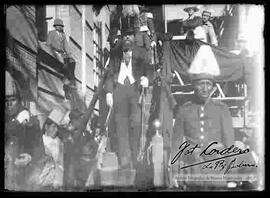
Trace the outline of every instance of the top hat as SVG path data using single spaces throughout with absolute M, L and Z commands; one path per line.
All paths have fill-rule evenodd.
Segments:
M 122 35 L 124 36 L 129 35 L 135 34 L 135 32 L 134 28 L 130 27 L 124 30 L 123 31 Z

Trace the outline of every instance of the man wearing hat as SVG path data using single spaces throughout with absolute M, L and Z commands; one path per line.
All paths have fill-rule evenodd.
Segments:
M 147 87 L 149 83 L 150 70 L 149 65 L 150 61 L 146 54 L 146 50 L 135 45 L 134 44 L 134 33 L 133 32 L 126 32 L 123 39 L 122 51 L 120 55 L 112 59 L 109 65 L 110 69 L 105 83 L 106 99 L 107 104 L 111 107 L 113 106 L 115 115 L 114 115 L 118 140 L 119 156 L 118 155 L 121 168 L 130 168 L 131 160 L 135 167 L 140 133 L 140 107 L 138 103 L 140 95 L 140 91 L 141 87 Z
M 63 21 L 57 18 L 54 20 L 54 24 L 55 30 L 50 31 L 48 34 L 47 41 L 47 45 L 51 47 L 54 51 L 64 59 L 64 67 L 62 68 L 64 76 L 64 84 L 69 84 L 75 86 L 75 79 L 74 75 L 75 65 L 75 61 L 71 56 L 67 41 L 66 36 L 63 30 L 64 26 Z
M 19 190 L 20 189 L 26 188 L 25 184 L 25 180 L 31 168 L 31 164 L 34 160 L 35 149 L 38 144 L 37 138 L 39 137 L 39 127 L 30 122 L 31 116 L 29 110 L 23 106 L 20 95 L 18 87 L 15 81 L 11 76 L 9 72 L 6 71 L 6 87 L 5 110 L 5 155 L 6 153 L 5 164 L 7 165 L 6 176 L 6 187 L 12 191 L 16 186 Z
M 172 147 L 171 162 L 172 170 L 175 171 L 174 174 L 188 174 L 192 175 L 195 174 L 199 175 L 208 174 L 224 174 L 220 169 L 211 169 L 203 168 L 203 164 L 190 167 L 184 169 L 180 169 L 179 164 L 185 165 L 189 165 L 220 157 L 216 155 L 205 156 L 199 155 L 211 142 L 216 141 L 217 143 L 210 148 L 218 149 L 227 148 L 234 144 L 234 132 L 232 124 L 232 119 L 228 107 L 223 103 L 212 100 L 211 97 L 214 91 L 214 78 L 220 74 L 220 70 L 210 46 L 206 45 L 202 45 L 199 49 L 190 67 L 189 72 L 194 90 L 194 97 L 189 101 L 183 104 L 178 110 L 174 127 Z M 225 181 L 215 181 L 213 182 L 209 181 L 184 181 L 185 184 L 192 186 L 196 186 L 204 189 L 208 187 L 227 186 Z M 180 145 L 185 142 L 186 141 L 190 148 L 196 145 L 198 146 L 191 155 L 182 155 L 178 158 L 175 158 L 180 149 Z M 174 158 L 176 162 L 172 162 Z
M 35 164 L 32 169 L 33 169 L 31 174 L 27 181 L 30 186 L 33 190 L 40 190 L 45 189 L 56 190 L 60 189 L 63 185 L 63 173 L 64 169 L 63 154 L 63 143 L 59 135 L 60 130 L 61 132 L 62 121 L 66 112 L 60 108 L 54 108 L 50 113 L 47 118 L 42 128 L 43 133 L 40 137 L 41 146 L 37 149 L 40 153 L 39 160 Z
M 211 15 L 213 12 L 213 10 L 207 9 L 202 12 L 202 20 L 203 22 L 202 27 L 204 30 L 206 34 L 206 38 L 202 41 L 210 43 L 213 45 L 217 46 L 218 44 L 216 36 L 213 25 L 212 24 L 209 20 L 210 20 Z
M 202 24 L 202 20 L 199 16 L 195 16 L 195 14 L 198 10 L 199 12 L 199 6 L 192 6 L 190 7 L 184 8 L 184 11 L 188 13 L 188 18 L 182 22 L 182 25 L 180 30 L 180 34 L 183 34 L 189 31 L 193 31 L 194 29 Z

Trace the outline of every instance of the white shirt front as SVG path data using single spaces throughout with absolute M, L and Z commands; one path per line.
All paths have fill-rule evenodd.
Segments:
M 121 61 L 120 71 L 118 77 L 118 83 L 125 85 L 124 84 L 124 80 L 125 80 L 127 76 L 129 80 L 132 85 L 135 81 L 135 80 L 132 74 L 132 58 L 131 58 L 128 65 L 127 66 L 124 60 Z M 132 54 L 131 55 L 132 57 Z
M 56 161 L 58 161 L 59 157 L 60 141 L 59 137 L 53 138 L 44 134 L 42 137 L 45 149 L 45 153 L 50 156 Z

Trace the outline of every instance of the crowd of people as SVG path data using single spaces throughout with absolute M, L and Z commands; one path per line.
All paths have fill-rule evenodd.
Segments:
M 28 109 L 24 108 L 16 86 L 13 93 L 7 93 L 6 98 L 5 140 L 5 181 L 6 189 L 22 191 L 32 190 L 36 191 L 45 190 L 60 190 L 72 188 L 78 188 L 84 186 L 88 176 L 89 170 L 94 166 L 96 161 L 95 156 L 98 146 L 98 141 L 95 134 L 89 127 L 85 126 L 83 132 L 81 126 L 84 114 L 76 109 L 69 112 L 64 112 L 63 110 L 56 108 L 49 114 L 41 129 L 39 121 L 36 115 L 32 115 Z M 68 121 L 63 121 L 68 114 Z
M 41 128 L 37 119 L 28 110 L 24 108 L 15 81 L 13 93 L 6 93 L 5 145 L 6 188 L 21 190 L 67 190 L 85 187 L 90 171 L 95 169 L 97 162 L 96 156 L 99 142 L 96 137 L 95 125 L 91 122 L 91 127 L 83 126 L 84 113 L 76 109 L 68 113 L 69 123 L 62 124 L 67 112 L 57 108 L 52 110 Z M 157 47 L 163 44 L 158 42 L 153 22 L 153 14 L 144 7 L 140 5 L 134 25 L 126 28 L 112 27 L 111 35 L 108 40 L 111 46 L 110 59 L 104 89 L 106 93 L 106 102 L 109 107 L 113 108 L 116 131 L 116 137 L 117 151 L 120 170 L 140 168 L 138 160 L 142 120 L 142 109 L 139 102 L 142 96 L 142 92 L 153 83 L 154 66 L 158 63 Z M 190 67 L 189 72 L 195 92 L 193 100 L 186 103 L 178 109 L 172 136 L 171 158 L 177 154 L 181 142 L 185 141 L 190 145 L 199 145 L 202 149 L 210 142 L 215 141 L 219 142 L 214 149 L 220 149 L 228 147 L 234 144 L 234 136 L 231 116 L 227 106 L 222 103 L 213 101 L 211 97 L 214 89 L 214 77 L 220 74 L 218 65 L 212 65 L 213 61 L 205 60 L 211 58 L 211 50 L 209 46 L 205 45 L 200 48 L 202 54 L 208 54 L 209 56 L 203 57 Z M 74 73 L 75 63 L 68 48 L 66 39 L 63 29 L 64 25 L 62 19 L 55 19 L 54 24 L 56 30 L 49 32 L 47 43 L 56 53 L 64 59 L 63 72 L 64 76 L 63 83 L 65 91 L 67 87 L 75 87 Z M 209 21 L 212 11 L 206 10 L 202 12 L 202 18 L 194 16 L 194 12 L 199 11 L 197 7 L 184 8 L 189 16 L 183 23 L 181 31 L 188 36 L 192 34 L 196 38 L 217 46 L 217 41 L 213 26 Z M 188 164 L 207 159 L 194 155 L 194 158 L 185 158 L 183 163 Z M 200 167 L 196 166 L 191 169 L 192 174 L 202 173 Z M 172 172 L 176 173 L 180 171 L 176 163 L 171 165 Z M 217 186 L 216 182 L 211 185 Z M 69 99 L 67 93 L 65 98 Z

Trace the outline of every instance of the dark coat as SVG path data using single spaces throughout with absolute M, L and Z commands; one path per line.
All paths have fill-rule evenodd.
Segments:
M 181 25 L 180 33 L 183 34 L 189 31 L 189 30 L 193 30 L 197 27 L 203 24 L 202 19 L 201 17 L 197 16 L 193 17 L 195 18 L 189 19 L 188 19 L 182 22 L 182 27 Z
M 184 104 L 180 107 L 176 117 L 172 139 L 172 148 L 171 159 L 173 159 L 179 151 L 179 146 L 183 143 L 184 139 L 193 146 L 198 145 L 202 151 L 207 147 L 210 142 L 216 141 L 222 144 L 224 146 L 221 148 L 228 148 L 234 144 L 234 132 L 232 124 L 232 118 L 228 108 L 225 104 L 211 100 L 204 106 L 204 110 L 201 109 L 201 105 L 194 100 L 190 101 Z M 174 170 L 180 174 L 222 174 L 226 170 L 221 171 L 220 169 L 207 169 L 202 168 L 204 164 L 194 166 L 184 169 L 180 169 L 177 167 L 181 161 L 186 165 L 197 163 L 201 161 L 205 161 L 217 158 L 222 156 L 216 154 L 208 156 L 205 155 L 199 156 L 194 151 L 191 155 L 186 155 L 182 154 L 175 164 L 172 165 Z M 195 185 L 212 185 L 216 186 L 220 185 L 222 186 L 227 185 L 225 181 L 214 181 L 204 182 L 193 181 Z M 208 149 L 208 153 L 209 151 L 212 149 Z

